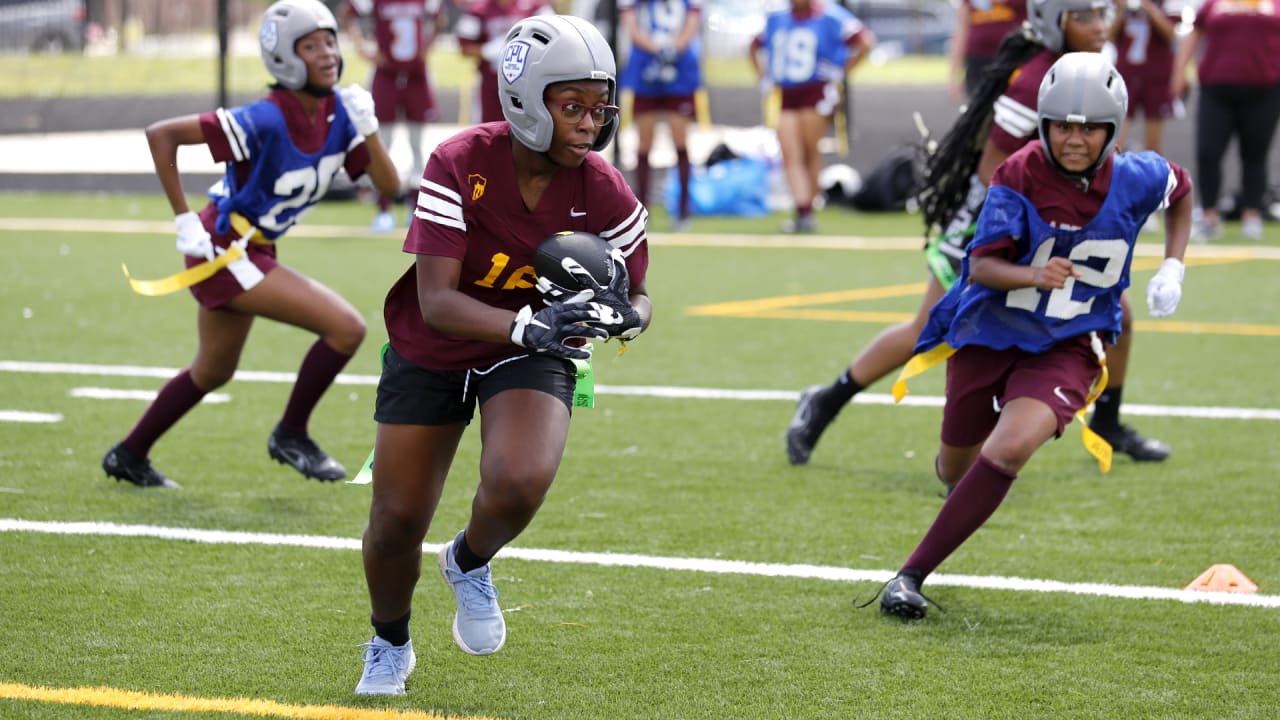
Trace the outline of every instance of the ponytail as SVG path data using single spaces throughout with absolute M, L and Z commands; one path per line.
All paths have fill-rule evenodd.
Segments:
M 1002 40 L 996 58 L 985 70 L 973 95 L 958 119 L 926 161 L 923 183 L 917 193 L 917 200 L 924 219 L 926 238 L 945 227 L 964 202 L 970 188 L 970 177 L 975 173 L 994 118 L 994 104 L 1007 88 L 1011 75 L 1019 68 L 1045 48 L 1029 25 L 1024 23 L 1022 27 L 1007 34 Z

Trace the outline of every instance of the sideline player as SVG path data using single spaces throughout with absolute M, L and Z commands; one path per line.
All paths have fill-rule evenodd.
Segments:
M 656 127 L 660 118 L 666 121 L 676 153 L 676 165 L 680 188 L 677 212 L 671 223 L 673 231 L 687 231 L 690 227 L 690 188 L 691 166 L 687 150 L 688 127 L 695 114 L 695 94 L 701 85 L 701 49 L 699 35 L 702 0 L 620 0 L 618 9 L 620 20 L 631 38 L 632 52 L 620 78 L 620 85 L 634 92 L 632 114 L 637 136 L 636 162 L 634 188 L 641 203 L 648 206 L 650 183 L 650 158 Z
M 792 233 L 810 233 L 818 231 L 812 207 L 820 188 L 818 178 L 823 165 L 817 145 L 830 126 L 832 117 L 841 101 L 840 83 L 857 64 L 866 59 L 876 43 L 875 35 L 857 18 L 841 5 L 821 0 L 790 0 L 790 7 L 768 14 L 763 32 L 751 42 L 749 58 L 765 92 L 777 86 L 781 91 L 781 107 L 777 130 L 785 172 L 796 215 L 784 223 L 782 231 Z
M 403 121 L 412 158 L 409 178 L 419 178 L 425 163 L 422 144 L 425 125 L 439 118 L 428 70 L 428 53 L 444 20 L 444 0 L 348 0 L 344 12 L 345 28 L 349 37 L 356 41 L 358 50 L 374 67 L 370 88 L 386 146 L 392 148 L 395 126 Z M 377 199 L 378 212 L 372 224 L 373 229 L 386 232 L 396 228 L 396 219 L 390 208 L 395 198 L 379 193 Z M 372 24 L 373 43 L 369 42 L 362 29 L 362 18 Z
M 499 122 L 504 119 L 503 108 L 499 98 L 498 70 L 507 32 L 518 21 L 537 14 L 549 14 L 554 11 L 545 0 L 471 0 L 457 20 L 454 30 L 462 56 L 477 59 L 477 71 L 480 82 L 478 94 L 472 101 L 478 101 L 478 108 L 469 114 L 472 122 Z

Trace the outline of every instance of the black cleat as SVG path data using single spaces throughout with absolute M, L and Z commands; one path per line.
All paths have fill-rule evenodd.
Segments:
M 1114 451 L 1128 454 L 1135 462 L 1158 462 L 1166 460 L 1171 454 L 1170 448 L 1161 441 L 1151 438 L 1144 437 L 1131 427 L 1120 423 L 1114 428 L 1105 431 L 1091 425 L 1091 429 L 1110 444 Z
M 107 476 L 130 482 L 140 487 L 180 488 L 178 484 L 165 476 L 155 469 L 147 458 L 139 458 L 120 442 L 108 451 L 102 461 L 102 467 Z
M 880 608 L 882 613 L 892 614 L 907 620 L 918 620 L 926 617 L 928 601 L 920 591 L 921 578 L 912 571 L 901 571 L 885 585 L 880 598 Z
M 786 432 L 786 445 L 789 462 L 793 465 L 806 465 L 818 439 L 829 424 L 834 420 L 835 414 L 824 414 L 818 402 L 826 386 L 814 385 L 801 392 L 798 399 L 795 412 Z
M 324 481 L 335 481 L 343 479 L 346 475 L 345 467 L 319 448 L 308 434 L 292 432 L 277 426 L 270 436 L 267 445 L 270 456 L 278 462 L 291 466 L 306 477 Z

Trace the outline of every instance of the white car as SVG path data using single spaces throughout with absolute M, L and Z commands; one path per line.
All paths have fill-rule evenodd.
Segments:
M 0 52 L 81 52 L 85 43 L 85 22 L 86 12 L 84 0 L 0 0 Z

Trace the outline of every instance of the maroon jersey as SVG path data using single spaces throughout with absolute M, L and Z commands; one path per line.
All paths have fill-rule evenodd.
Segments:
M 427 49 L 442 21 L 444 9 L 443 0 L 349 0 L 345 11 L 348 16 L 373 17 L 373 32 L 382 60 L 380 68 L 399 71 L 419 71 L 425 66 Z
M 1146 12 L 1140 8 L 1136 10 L 1127 11 L 1123 27 L 1116 40 L 1117 59 L 1116 67 L 1129 85 L 1133 85 L 1133 80 L 1139 77 L 1162 81 L 1167 85 L 1172 72 L 1173 60 L 1172 39 L 1164 39 L 1156 33 Z M 1181 1 L 1172 0 L 1164 5 L 1163 12 L 1175 26 L 1180 22 Z
M 994 118 L 989 137 L 997 148 L 1008 154 L 1013 153 L 1038 135 L 1037 103 L 1039 87 L 1043 78 L 1059 56 L 1046 49 L 1033 57 L 1012 74 L 1007 89 L 994 103 Z
M 1027 17 L 1026 0 L 962 0 L 957 12 L 967 13 L 969 18 L 969 30 L 966 41 L 965 54 L 966 58 L 994 58 L 997 54 L 1000 43 L 1006 34 L 1012 30 L 1018 28 Z
M 455 27 L 455 34 L 459 42 L 483 45 L 491 40 L 503 38 L 515 23 L 530 16 L 554 12 L 544 0 L 474 0 L 458 20 Z M 480 122 L 493 122 L 503 120 L 496 69 L 488 62 L 482 59 L 479 64 L 480 81 Z
M 545 0 L 474 0 L 459 18 L 455 28 L 455 33 L 459 42 L 477 43 L 482 45 L 492 39 L 503 38 L 515 23 L 533 15 L 551 13 L 551 9 Z M 482 61 L 481 67 L 491 73 L 496 72 L 488 63 Z
M 993 175 L 991 185 L 1007 187 L 1022 195 L 1037 208 L 1041 218 L 1052 225 L 1064 228 L 1081 228 L 1088 224 L 1099 212 L 1110 190 L 1115 153 L 1102 166 L 1085 189 L 1081 183 L 1058 171 L 1046 155 L 1039 141 L 1026 145 L 1001 163 Z M 1186 170 L 1168 160 L 1169 178 L 1166 188 L 1166 207 L 1178 201 L 1191 190 Z M 1009 240 L 974 247 L 974 255 L 1002 254 L 1013 249 L 1013 241 Z
M 1203 33 L 1204 49 L 1197 68 L 1198 78 L 1202 84 L 1230 84 L 1268 86 L 1280 81 L 1280 16 L 1273 0 L 1207 0 L 1196 13 L 1195 27 Z
M 647 212 L 635 197 L 621 173 L 596 153 L 590 153 L 581 167 L 559 169 L 533 211 L 525 208 L 517 182 L 508 123 L 474 125 L 440 144 L 430 156 L 421 183 L 417 207 L 403 247 L 404 252 L 453 258 L 463 262 L 457 290 L 485 304 L 517 311 L 524 306 L 543 307 L 542 298 L 534 286 L 533 255 L 540 241 L 559 231 L 585 231 L 601 236 L 626 256 L 632 289 L 643 283 L 648 264 L 646 234 Z M 411 266 L 392 288 L 386 299 L 384 314 L 391 344 L 400 355 L 423 367 L 438 370 L 476 369 L 528 351 L 523 348 L 449 335 L 425 326 L 418 303 L 415 267 Z

